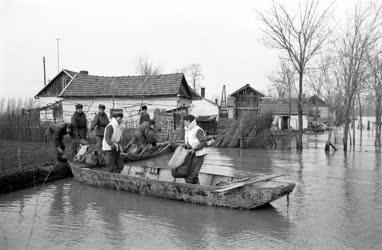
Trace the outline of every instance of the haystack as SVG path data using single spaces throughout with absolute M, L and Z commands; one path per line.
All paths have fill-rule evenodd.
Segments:
M 258 114 L 249 114 L 238 122 L 235 122 L 231 128 L 225 131 L 219 135 L 214 146 L 219 147 L 240 147 L 240 139 L 245 138 L 247 142 L 244 144 L 247 146 L 255 145 L 256 146 L 263 146 L 265 147 L 272 144 L 269 130 L 272 124 L 273 120 L 273 116 L 270 114 L 256 115 Z

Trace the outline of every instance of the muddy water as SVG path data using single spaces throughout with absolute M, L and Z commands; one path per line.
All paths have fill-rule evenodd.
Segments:
M 274 151 L 226 149 L 212 150 L 205 164 L 211 166 L 234 167 L 242 170 L 276 174 L 285 174 L 287 179 L 298 183 L 290 198 L 289 207 L 285 198 L 273 202 L 271 206 L 252 211 L 234 210 L 222 208 L 214 208 L 114 191 L 81 184 L 71 179 L 57 181 L 41 187 L 28 189 L 0 196 L 0 249 L 61 249 L 65 248 L 98 249 L 144 248 L 148 249 L 199 248 L 219 249 L 224 248 L 266 248 L 289 249 L 301 248 L 340 249 L 346 248 L 363 249 L 382 249 L 382 192 L 381 153 L 359 150 L 346 154 L 339 151 L 333 154 L 324 154 L 321 137 L 313 137 L 305 142 L 309 148 L 300 154 L 293 151 L 281 150 Z M 167 159 L 159 159 L 160 163 Z

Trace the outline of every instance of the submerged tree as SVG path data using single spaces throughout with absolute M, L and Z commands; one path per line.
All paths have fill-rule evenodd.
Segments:
M 353 110 L 354 101 L 362 83 L 366 81 L 367 73 L 367 55 L 376 44 L 380 38 L 379 28 L 381 20 L 381 5 L 376 6 L 376 2 L 370 2 L 365 8 L 359 3 L 355 8 L 353 14 L 348 18 L 346 28 L 341 37 L 336 44 L 338 69 L 338 74 L 344 93 L 345 101 L 344 105 L 345 107 L 344 116 L 345 120 L 343 136 L 343 147 L 345 152 L 347 149 L 350 117 Z
M 375 115 L 376 127 L 375 142 L 375 146 L 381 146 L 381 120 L 382 98 L 382 51 L 376 51 L 378 52 L 368 54 L 368 64 L 369 68 L 370 76 L 368 83 L 369 83 L 369 87 L 375 100 Z
M 299 8 L 295 10 L 288 10 L 285 5 L 279 4 L 274 1 L 270 11 L 266 13 L 262 13 L 258 12 L 264 34 L 264 44 L 269 47 L 280 49 L 287 57 L 290 60 L 298 75 L 299 80 L 298 97 L 298 102 L 297 104 L 299 120 L 299 131 L 296 146 L 298 150 L 302 150 L 302 134 L 303 130 L 302 111 L 303 81 L 306 71 L 307 65 L 312 59 L 321 49 L 331 33 L 331 29 L 328 20 L 330 16 L 331 6 L 323 10 L 319 10 L 319 0 L 309 0 L 303 3 L 300 3 Z

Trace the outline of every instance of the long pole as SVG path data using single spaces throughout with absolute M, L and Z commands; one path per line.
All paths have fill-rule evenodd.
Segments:
M 44 86 L 46 86 L 46 72 L 45 59 L 45 55 L 43 58 L 43 66 L 44 80 Z
M 60 65 L 59 52 L 59 40 L 61 39 L 57 38 L 57 69 L 59 74 L 60 70 L 60 66 L 59 63 Z

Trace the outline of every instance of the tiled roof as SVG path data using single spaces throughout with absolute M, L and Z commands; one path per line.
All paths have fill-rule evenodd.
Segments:
M 62 97 L 79 97 L 92 96 L 90 97 L 98 96 L 106 97 L 110 96 L 121 97 L 163 96 L 175 96 L 179 94 L 182 96 L 195 98 L 194 94 L 190 89 L 184 76 L 182 73 L 151 76 L 123 76 L 119 77 L 97 76 L 84 73 L 78 73 L 71 82 L 61 94 Z

